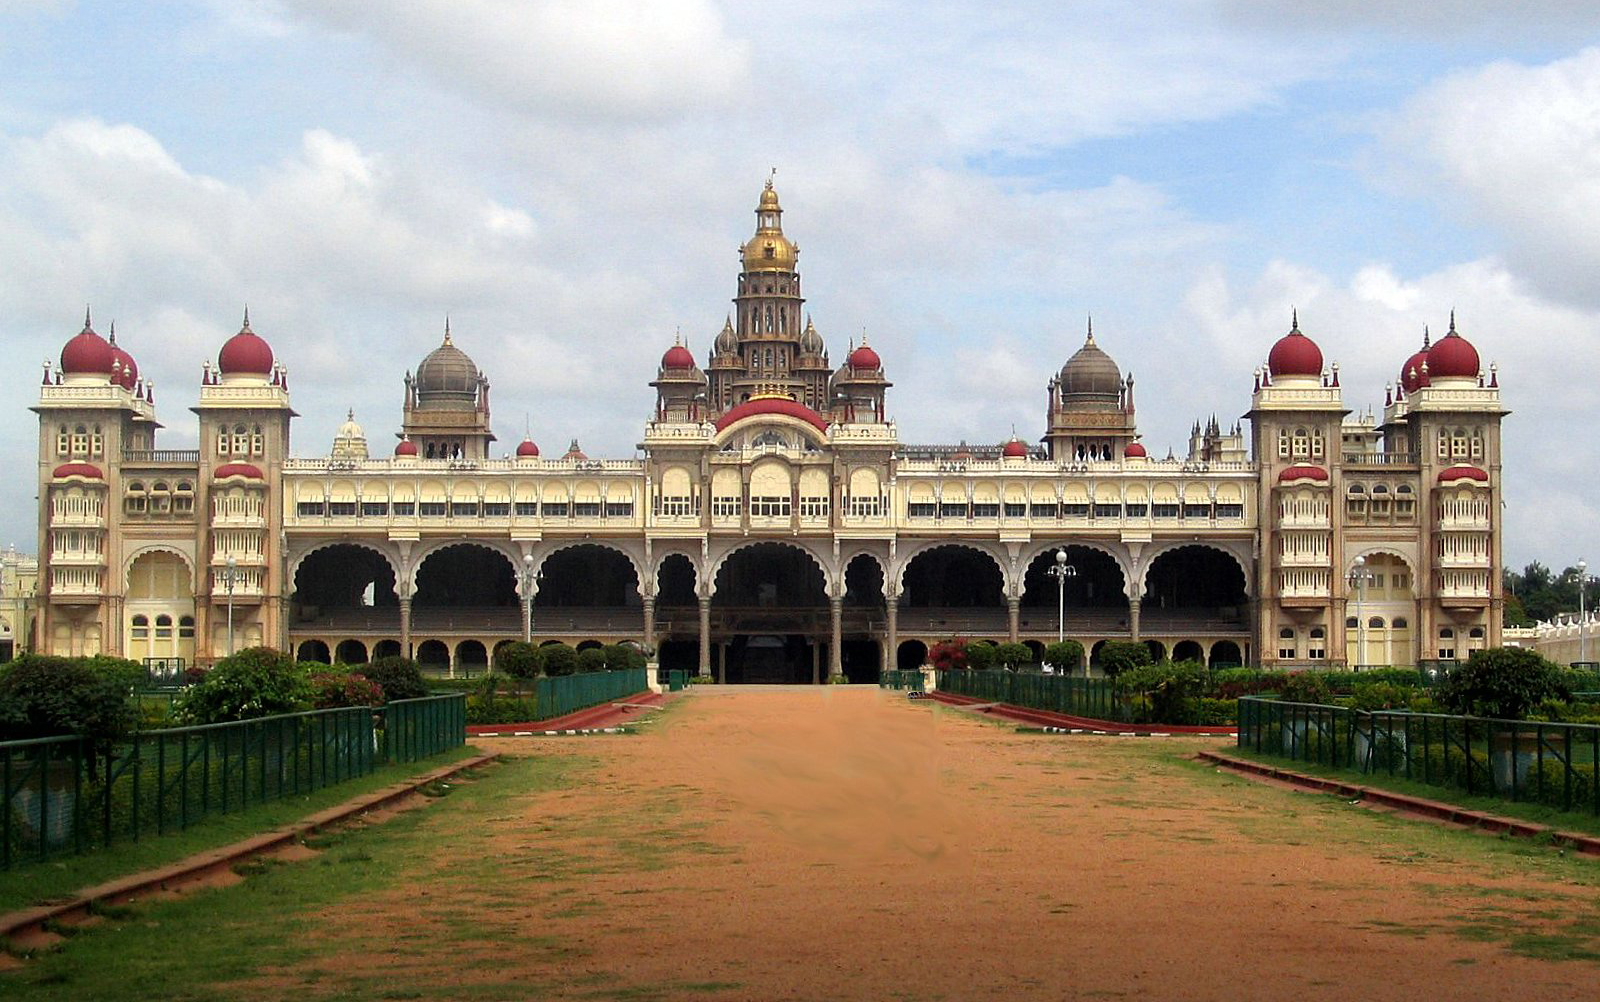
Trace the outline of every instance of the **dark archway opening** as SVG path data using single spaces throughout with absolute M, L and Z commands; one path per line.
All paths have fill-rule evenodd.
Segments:
M 1065 636 L 1070 639 L 1084 635 L 1126 633 L 1129 629 L 1128 606 L 1122 569 L 1114 557 L 1096 548 L 1072 544 L 1053 546 L 1035 556 L 1025 570 L 1019 627 L 1021 632 L 1054 639 L 1058 629 L 1058 614 L 1064 605 Z M 1053 571 L 1057 564 L 1056 552 L 1064 549 L 1071 573 L 1065 576 L 1065 593 Z
M 296 569 L 292 605 L 296 625 L 316 625 L 335 630 L 399 632 L 399 603 L 394 572 L 383 556 L 367 547 L 350 544 L 336 544 L 316 550 L 305 557 Z
M 758 543 L 737 550 L 726 559 L 718 571 L 712 605 L 712 641 L 721 651 L 722 680 L 731 683 L 805 683 L 821 679 L 827 672 L 826 642 L 832 631 L 823 572 L 809 554 L 797 547 L 778 543 Z
M 1161 642 L 1151 639 L 1144 642 L 1150 653 L 1152 660 L 1158 663 L 1165 660 L 1167 647 Z
M 841 644 L 842 670 L 851 683 L 877 684 L 881 676 L 881 649 L 878 641 L 867 639 L 845 639 Z
M 349 665 L 365 664 L 368 660 L 368 653 L 366 645 L 361 641 L 353 639 L 346 639 L 338 644 L 335 653 L 337 663 Z
M 908 640 L 900 643 L 896 659 L 898 668 L 903 671 L 920 669 L 927 662 L 928 652 L 927 645 L 919 640 Z
M 1191 640 L 1184 640 L 1177 643 L 1173 649 L 1172 660 L 1177 661 L 1191 661 L 1205 663 L 1204 650 L 1198 642 Z
M 1223 668 L 1238 667 L 1243 665 L 1243 657 L 1239 645 L 1232 641 L 1220 641 L 1213 645 L 1210 658 L 1210 668 Z
M 393 640 L 381 640 L 374 646 L 373 655 L 374 659 L 402 656 L 403 652 L 399 641 Z
M 488 663 L 488 654 L 484 644 L 476 640 L 466 640 L 458 644 L 456 650 L 456 663 L 458 671 L 470 676 L 483 674 L 487 671 Z
M 547 557 L 540 570 L 540 581 L 534 602 L 534 634 L 542 636 L 559 636 L 570 645 L 606 633 L 621 633 L 637 637 L 643 625 L 642 601 L 638 588 L 638 576 L 630 559 L 617 549 L 596 544 L 581 544 L 558 550 Z
M 699 646 L 697 640 L 665 640 L 660 645 L 657 658 L 660 668 L 666 670 L 679 670 L 695 674 L 698 670 L 698 660 Z
M 1232 555 L 1204 545 L 1189 545 L 1165 552 L 1158 556 L 1147 572 L 1145 595 L 1141 604 L 1141 628 L 1142 632 L 1177 634 L 1245 630 L 1248 605 L 1244 572 Z
M 1009 622 L 1004 595 L 1004 580 L 999 566 L 988 553 L 965 546 L 952 544 L 933 547 L 914 556 L 904 570 L 899 626 L 902 631 L 930 635 L 972 635 L 996 639 L 1009 635 Z
M 436 672 L 448 671 L 450 664 L 450 657 L 449 650 L 443 642 L 436 640 L 427 640 L 418 646 L 415 659 L 422 668 Z
M 508 620 L 512 629 L 520 626 L 516 613 L 519 605 L 514 569 L 508 557 L 497 550 L 476 544 L 463 543 L 449 546 L 429 554 L 418 568 L 413 602 L 414 618 L 421 610 L 437 609 L 513 610 Z
M 324 664 L 331 664 L 331 657 L 327 644 L 320 640 L 309 640 L 301 643 L 298 647 L 296 657 L 297 661 L 306 662 L 316 662 Z

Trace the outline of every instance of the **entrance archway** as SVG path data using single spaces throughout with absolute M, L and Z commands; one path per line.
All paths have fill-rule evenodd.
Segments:
M 337 663 L 349 665 L 365 664 L 368 660 L 368 653 L 366 645 L 361 641 L 354 639 L 346 639 L 339 643 L 335 651 L 335 659 Z
M 1004 594 L 1004 578 L 1000 567 L 990 553 L 962 544 L 942 544 L 922 551 L 913 556 L 903 570 L 901 607 L 898 617 L 898 628 L 903 632 L 931 635 L 970 635 L 1000 638 L 1009 635 L 1009 623 Z
M 450 657 L 449 650 L 443 642 L 431 639 L 425 641 L 418 646 L 415 660 L 422 668 L 438 673 L 447 672 L 450 666 Z
M 1239 645 L 1232 641 L 1223 640 L 1214 644 L 1211 651 L 1210 662 L 1210 667 L 1215 668 L 1238 667 L 1243 665 L 1243 658 Z
M 1174 645 L 1172 658 L 1175 662 L 1180 661 L 1192 661 L 1204 663 L 1205 659 L 1203 650 L 1200 644 L 1193 640 L 1183 640 Z
M 303 642 L 298 646 L 296 660 L 303 662 L 315 662 L 325 664 L 331 664 L 331 657 L 327 644 L 320 640 L 308 640 Z
M 927 645 L 919 640 L 908 640 L 900 643 L 896 659 L 897 667 L 902 671 L 918 669 L 927 663 L 928 651 Z
M 1177 547 L 1159 554 L 1145 573 L 1145 594 L 1141 604 L 1141 631 L 1156 634 L 1230 632 L 1249 629 L 1245 619 L 1248 607 L 1245 573 L 1239 562 L 1230 554 L 1210 546 L 1196 544 Z
M 736 549 L 723 561 L 716 575 L 716 588 L 712 601 L 713 620 L 712 641 L 721 648 L 722 681 L 733 683 L 802 683 L 820 680 L 828 662 L 825 648 L 832 631 L 823 572 L 810 554 L 799 547 L 783 543 L 761 542 Z

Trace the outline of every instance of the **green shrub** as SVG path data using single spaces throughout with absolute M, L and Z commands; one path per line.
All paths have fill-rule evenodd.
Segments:
M 606 660 L 605 651 L 601 648 L 588 648 L 577 652 L 577 671 L 584 673 L 590 673 L 604 671 L 606 666 Z
M 1455 713 L 1505 719 L 1521 719 L 1535 706 L 1547 699 L 1567 700 L 1571 698 L 1566 671 L 1531 650 L 1518 648 L 1497 648 L 1474 651 L 1468 660 L 1447 673 L 1435 691 L 1439 703 Z
M 130 733 L 138 722 L 138 710 L 130 699 L 124 674 L 117 670 L 95 670 L 92 660 L 25 654 L 0 669 L 0 741 L 70 735 L 88 738 L 95 753 L 103 753 Z
M 1118 688 L 1137 698 L 1137 710 L 1142 712 L 1143 722 L 1175 724 L 1192 724 L 1199 713 L 1196 703 L 1207 685 L 1207 672 L 1204 665 L 1193 661 L 1167 662 L 1130 669 L 1120 674 L 1117 679 Z
M 1114 678 L 1126 671 L 1151 665 L 1154 661 L 1149 649 L 1144 643 L 1137 641 L 1109 640 L 1100 646 L 1099 663 L 1106 676 Z
M 1223 726 L 1236 724 L 1238 716 L 1238 699 L 1223 699 L 1203 697 L 1197 701 L 1195 723 L 1206 726 Z
M 1033 655 L 1031 649 L 1026 645 L 1019 642 L 1007 642 L 995 646 L 995 662 L 1002 668 L 1014 670 L 1033 663 Z
M 1070 673 L 1083 664 L 1084 647 L 1076 640 L 1065 640 L 1047 645 L 1044 652 L 1044 661 L 1052 666 L 1059 672 Z
M 1270 692 L 1280 692 L 1289 675 L 1285 671 L 1259 671 L 1247 668 L 1231 668 L 1211 672 L 1210 691 L 1215 698 L 1236 699 L 1242 696 Z
M 604 666 L 606 670 L 637 670 L 647 668 L 648 662 L 644 652 L 636 645 L 629 642 L 605 646 L 604 651 Z
M 431 690 L 418 665 L 414 660 L 400 656 L 390 656 L 377 659 L 361 667 L 361 673 L 381 688 L 385 701 L 426 697 Z
M 312 699 L 309 671 L 294 662 L 288 655 L 268 647 L 258 647 L 244 650 L 218 661 L 202 681 L 183 691 L 174 702 L 174 717 L 188 723 L 211 723 L 255 718 L 305 709 Z
M 310 674 L 311 696 L 312 706 L 317 709 L 360 706 L 377 706 L 384 703 L 384 691 L 378 684 L 362 674 L 351 671 L 325 671 Z
M 528 643 L 517 641 L 504 646 L 499 653 L 498 666 L 501 671 L 515 678 L 533 678 L 539 674 L 543 666 L 543 658 L 540 648 Z
M 149 675 L 148 671 L 142 663 L 128 659 L 106 655 L 98 655 L 82 659 L 85 666 L 93 672 L 106 678 L 123 691 L 129 693 L 146 688 Z
M 981 671 L 993 669 L 996 665 L 998 660 L 998 653 L 996 645 L 986 641 L 973 641 L 967 645 L 966 652 L 967 667 L 973 670 Z
M 545 674 L 554 677 L 575 674 L 578 670 L 578 652 L 572 647 L 564 643 L 547 644 L 540 649 Z
M 1354 709 L 1365 711 L 1407 709 L 1415 692 L 1413 688 L 1386 682 L 1372 682 L 1370 683 L 1358 683 L 1353 690 L 1349 704 Z
M 1328 683 L 1325 673 L 1308 671 L 1286 673 L 1279 691 L 1282 700 L 1292 702 L 1326 704 L 1331 700 L 1332 690 Z

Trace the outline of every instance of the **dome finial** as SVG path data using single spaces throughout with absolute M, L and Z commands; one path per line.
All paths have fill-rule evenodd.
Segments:
M 87 331 L 92 330 L 92 325 L 90 307 L 87 303 L 86 305 L 85 312 L 85 319 L 84 330 Z
M 1087 315 L 1087 329 L 1086 344 L 1094 344 L 1094 338 L 1092 320 L 1092 313 Z
M 347 408 L 347 421 L 354 422 L 353 407 Z
M 1431 347 L 1431 333 L 1428 325 L 1425 324 L 1424 333 L 1423 348 L 1425 349 Z
M 245 304 L 243 308 L 242 331 L 248 332 L 251 330 L 249 316 L 248 304 Z
M 862 347 L 868 346 L 868 334 L 866 325 L 863 325 L 863 331 L 860 343 Z
M 445 317 L 443 343 L 445 345 L 453 345 L 451 331 L 449 314 L 447 313 Z
M 1457 332 L 1456 327 L 1455 311 L 1453 307 L 1450 312 L 1449 327 L 1449 333 L 1454 334 Z
M 777 169 L 776 166 L 772 166 L 769 172 L 769 176 L 765 183 L 765 190 L 770 191 L 774 189 L 774 181 Z
M 113 319 L 110 323 L 108 338 L 110 344 L 115 345 L 116 343 L 115 321 Z
M 1299 332 L 1298 325 L 1298 320 L 1297 307 L 1292 306 L 1292 316 L 1291 331 L 1298 333 Z

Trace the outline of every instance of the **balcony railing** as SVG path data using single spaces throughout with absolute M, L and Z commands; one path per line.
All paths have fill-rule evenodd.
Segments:
M 122 455 L 123 463 L 178 465 L 197 465 L 201 459 L 199 449 L 187 450 L 147 450 L 125 449 Z

